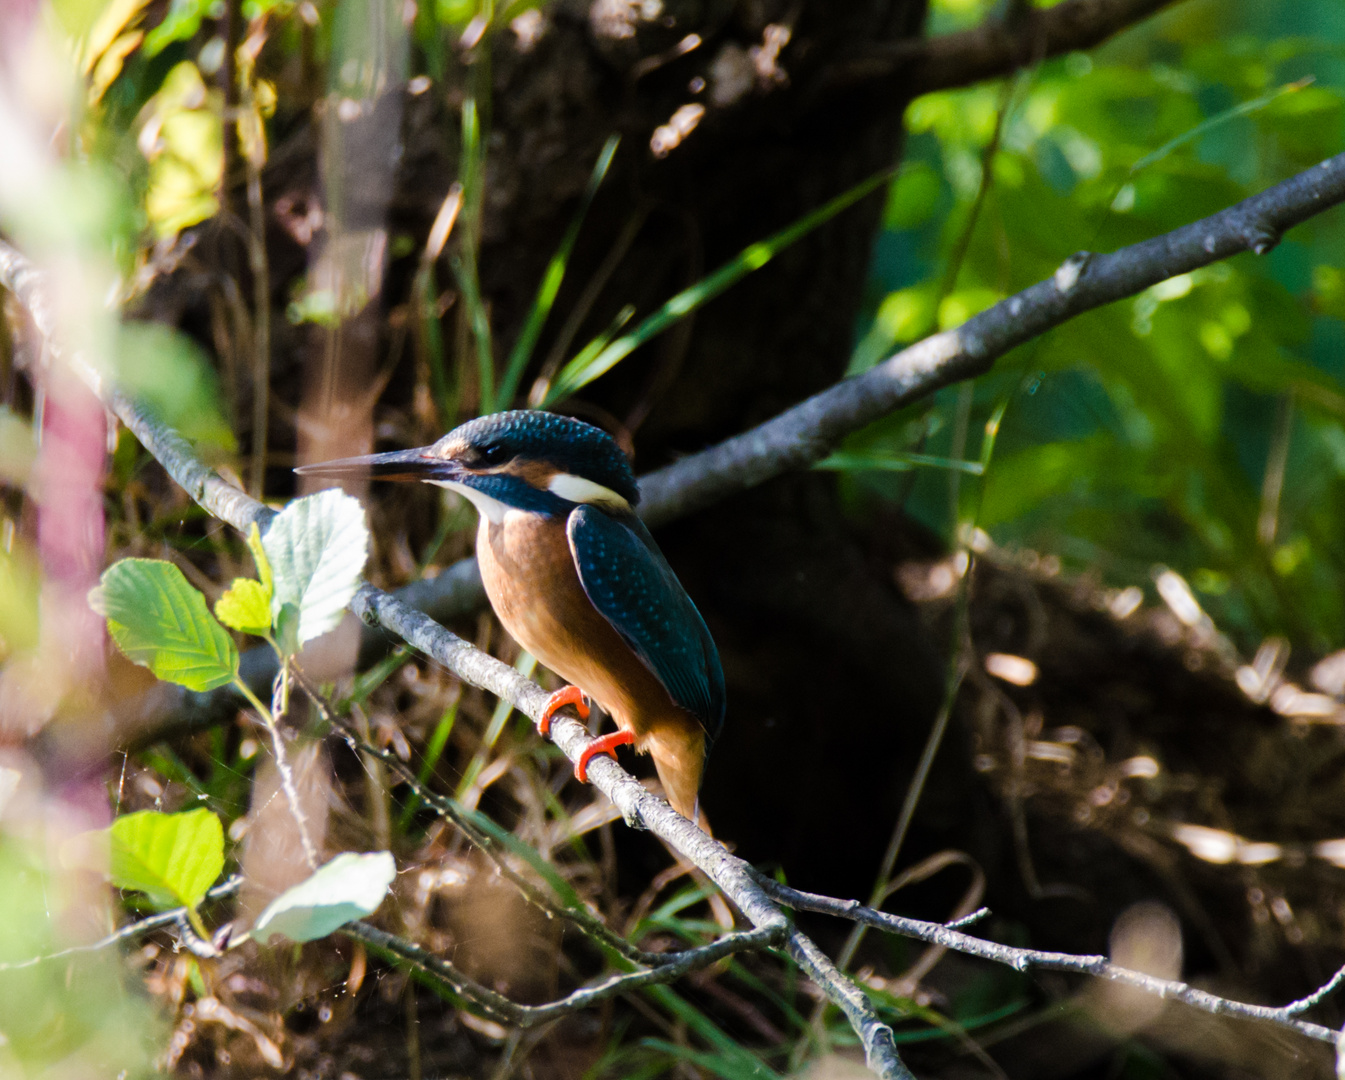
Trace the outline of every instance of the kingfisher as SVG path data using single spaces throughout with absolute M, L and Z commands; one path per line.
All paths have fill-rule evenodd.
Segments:
M 334 479 L 361 477 L 430 483 L 462 494 L 479 512 L 476 553 L 486 593 L 499 620 L 520 645 L 569 684 L 550 696 L 538 727 L 545 736 L 556 711 L 569 704 L 586 720 L 592 700 L 611 716 L 619 730 L 596 739 L 584 750 L 574 772 L 585 783 L 590 759 L 627 743 L 651 755 L 669 802 L 682 815 L 694 821 L 705 759 L 722 726 L 725 709 L 724 677 L 716 647 L 705 622 L 634 509 L 641 494 L 627 458 L 609 434 L 585 422 L 537 410 L 515 410 L 484 416 L 460 425 L 430 446 L 312 464 L 294 470 L 301 474 Z

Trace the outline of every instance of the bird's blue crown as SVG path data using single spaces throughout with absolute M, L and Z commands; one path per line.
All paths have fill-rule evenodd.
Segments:
M 514 410 L 484 416 L 460 425 L 439 442 L 446 447 L 467 444 L 486 465 L 502 464 L 517 459 L 544 461 L 560 470 L 610 488 L 634 507 L 639 500 L 639 489 L 628 459 L 612 437 L 597 427 L 576 419 L 538 410 Z

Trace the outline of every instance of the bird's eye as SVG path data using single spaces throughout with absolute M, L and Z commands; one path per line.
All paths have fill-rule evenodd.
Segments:
M 506 448 L 498 443 L 493 443 L 479 448 L 479 459 L 483 465 L 492 466 L 504 463 L 510 456 Z

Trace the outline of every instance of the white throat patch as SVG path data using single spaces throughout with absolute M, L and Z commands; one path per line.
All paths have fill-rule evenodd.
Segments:
M 577 503 L 600 505 L 627 512 L 631 512 L 631 506 L 626 499 L 611 489 L 582 477 L 567 473 L 556 473 L 548 483 L 548 490 L 563 499 Z
M 437 481 L 429 481 L 436 485 L 458 493 L 468 499 L 484 518 L 495 524 L 503 522 L 505 514 L 512 509 L 508 505 L 465 484 L 454 481 Z

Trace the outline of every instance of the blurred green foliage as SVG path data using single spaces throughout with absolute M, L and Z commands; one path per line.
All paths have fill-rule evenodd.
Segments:
M 1143 581 L 1158 562 L 1188 575 L 1217 623 L 1247 649 L 1276 632 L 1314 653 L 1339 646 L 1345 597 L 1345 219 L 1338 211 L 1298 227 L 1267 257 L 1244 256 L 1155 286 L 1136 298 L 1083 316 L 1016 350 L 976 384 L 967 423 L 958 423 L 960 388 L 951 388 L 850 439 L 844 451 L 864 461 L 919 452 L 939 458 L 976 458 L 975 434 L 999 402 L 1009 400 L 996 451 L 983 482 L 952 483 L 944 470 L 857 469 L 847 473 L 846 489 L 857 512 L 872 498 L 898 501 L 927 526 L 951 539 L 955 522 L 973 517 L 1001 544 L 1034 546 L 1117 582 Z M 1021 76 L 1007 94 L 995 84 L 924 96 L 908 109 L 910 138 L 901 175 L 891 186 L 851 371 L 861 371 L 933 330 L 955 326 L 990 303 L 1041 280 L 1078 249 L 1108 251 L 1181 226 L 1261 190 L 1345 148 L 1345 6 L 1323 0 L 1272 9 L 1253 1 L 1183 3 L 1089 55 L 1067 55 Z M 944 0 L 935 10 L 936 30 L 979 22 L 989 4 Z M 986 161 L 988 190 L 972 218 Z
M 29 840 L 12 835 L 0 835 L 0 927 L 0 1073 L 7 1078 L 124 1076 L 129 1078 L 153 1075 L 152 1059 L 163 1047 L 165 1034 L 147 1001 L 126 983 L 126 972 L 115 949 L 75 954 L 34 964 L 24 963 L 72 944 L 65 938 L 71 926 L 83 924 L 88 931 L 88 897 L 81 893 L 92 885 L 78 875 L 54 871 L 42 839 Z

